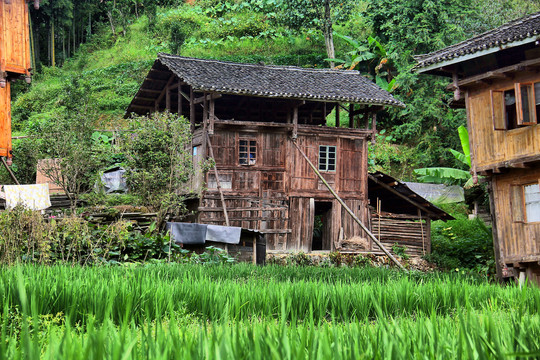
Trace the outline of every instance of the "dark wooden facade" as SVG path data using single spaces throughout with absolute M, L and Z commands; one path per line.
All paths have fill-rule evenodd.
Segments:
M 318 164 L 324 177 L 364 223 L 369 223 L 367 191 L 367 144 L 375 129 L 375 113 L 386 105 L 403 106 L 388 94 L 357 73 L 239 64 L 185 58 L 161 54 L 127 111 L 141 114 L 166 110 L 183 115 L 191 120 L 193 131 L 193 157 L 196 165 L 213 154 L 221 190 L 219 190 L 214 169 L 205 173 L 198 171 L 192 181 L 192 190 L 200 194 L 196 207 L 198 211 L 197 222 L 224 226 L 226 222 L 222 195 L 230 225 L 259 230 L 266 235 L 267 249 L 291 251 L 334 250 L 338 239 L 364 235 L 361 229 L 341 207 L 295 147 L 293 141 L 299 146 L 313 163 Z M 347 123 L 350 127 L 326 127 L 327 115 L 337 107 L 347 109 L 349 116 L 345 119 L 336 118 L 336 124 Z M 338 89 L 346 81 L 360 82 L 355 85 L 370 95 L 364 100 L 362 94 L 347 94 L 347 90 Z M 322 233 L 319 241 L 313 243 L 315 227 Z
M 31 61 L 30 45 L 29 22 L 29 13 L 27 0 L 0 0 L 0 156 L 7 157 L 11 157 L 11 127 L 10 104 L 10 88 L 9 81 L 24 75 L 30 81 Z M 35 0 L 35 6 L 39 8 L 39 1 Z
M 469 128 L 473 174 L 485 175 L 490 182 L 490 192 L 495 253 L 497 259 L 498 273 L 501 277 L 514 275 L 522 280 L 527 276 L 534 282 L 539 282 L 540 240 L 540 50 L 537 43 L 540 32 L 540 12 L 510 23 L 462 43 L 419 58 L 418 71 L 454 77 L 449 87 L 455 91 L 455 100 L 461 101 L 467 110 L 467 123 Z

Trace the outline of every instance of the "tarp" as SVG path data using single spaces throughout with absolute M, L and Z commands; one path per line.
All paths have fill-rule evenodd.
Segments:
M 167 222 L 166 227 L 170 232 L 171 236 L 175 243 L 194 245 L 201 245 L 205 244 L 207 228 L 208 225 L 203 224 L 189 223 Z
M 440 204 L 445 203 L 450 203 L 461 202 L 465 201 L 464 192 L 463 188 L 456 185 L 450 186 L 442 184 L 419 183 L 409 182 L 404 183 L 413 191 L 428 201 Z
M 48 184 L 33 184 L 29 185 L 4 185 L 6 204 L 6 209 L 11 209 L 19 205 L 31 210 L 43 210 L 51 206 Z
M 128 188 L 127 189 L 126 181 L 124 177 L 126 170 L 120 167 L 116 167 L 116 168 L 103 172 L 101 176 L 101 182 L 103 186 L 106 193 L 123 192 L 127 192 Z
M 242 230 L 240 227 L 232 227 L 191 223 L 168 222 L 166 226 L 167 230 L 169 230 L 175 243 L 194 245 L 201 245 L 208 241 L 230 244 L 239 244 Z
M 240 241 L 241 229 L 240 227 L 232 227 L 213 225 L 208 225 L 207 230 L 206 237 L 206 241 L 210 241 L 231 244 L 239 244 Z

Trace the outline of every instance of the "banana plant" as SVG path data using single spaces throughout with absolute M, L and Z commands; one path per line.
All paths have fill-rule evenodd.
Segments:
M 418 180 L 425 183 L 440 183 L 450 185 L 462 185 L 466 188 L 470 188 L 476 185 L 470 171 L 446 167 L 431 167 L 429 168 L 422 168 L 414 170 L 415 174 L 419 175 Z M 448 149 L 454 156 L 457 160 L 467 165 L 470 170 L 471 164 L 471 156 L 469 144 L 469 137 L 467 129 L 463 126 L 459 126 L 458 131 L 463 152 L 452 149 Z

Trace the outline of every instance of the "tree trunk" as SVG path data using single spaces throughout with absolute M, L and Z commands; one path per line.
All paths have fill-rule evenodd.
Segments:
M 107 11 L 107 15 L 109 19 L 113 36 L 116 36 L 116 33 L 113 21 L 112 15 L 112 11 Z
M 324 7 L 324 21 L 323 30 L 328 58 L 333 59 L 335 58 L 335 55 L 333 39 L 333 34 L 331 14 L 329 0 L 325 0 Z M 332 60 L 330 63 L 330 67 L 333 68 L 336 66 Z
M 54 67 L 56 66 L 55 53 L 55 29 L 54 18 L 52 19 L 51 34 L 51 66 Z

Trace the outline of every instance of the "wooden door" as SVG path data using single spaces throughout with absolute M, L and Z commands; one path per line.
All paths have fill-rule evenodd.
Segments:
M 11 117 L 10 94 L 10 83 L 8 82 L 5 88 L 0 88 L 0 156 L 5 157 L 11 157 L 12 142 L 11 137 Z
M 12 0 L 8 3 L 4 0 L 0 1 L 0 72 L 9 72 L 29 75 L 30 65 L 30 52 L 28 12 L 28 7 L 25 0 Z

